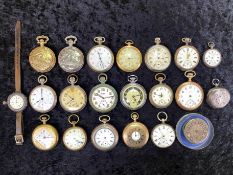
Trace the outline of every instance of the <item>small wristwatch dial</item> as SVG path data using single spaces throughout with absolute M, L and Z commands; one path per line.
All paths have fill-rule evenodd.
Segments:
M 218 66 L 221 62 L 221 53 L 216 49 L 208 49 L 205 53 L 203 57 L 203 60 L 205 64 L 209 67 L 213 68 Z
M 22 96 L 16 94 L 12 96 L 11 97 L 9 100 L 9 104 L 11 107 L 12 108 L 15 110 L 19 110 L 23 108 L 25 104 L 25 102 Z

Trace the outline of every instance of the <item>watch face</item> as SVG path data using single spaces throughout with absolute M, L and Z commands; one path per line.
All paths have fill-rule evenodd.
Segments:
M 74 85 L 73 85 L 66 87 L 61 93 L 59 99 L 61 105 L 63 109 L 67 111 L 68 112 L 77 112 L 82 110 L 86 105 L 87 101 L 87 97 L 85 92 L 80 86 Z
M 166 47 L 162 45 L 155 45 L 148 49 L 147 53 L 146 51 L 145 59 L 145 63 L 148 68 L 153 71 L 157 72 L 166 70 L 169 66 L 171 62 L 171 54 L 167 47 Z
M 57 102 L 57 97 L 55 91 L 50 87 L 46 85 L 40 85 L 36 87 L 31 91 L 31 92 L 29 96 L 29 101 L 32 108 L 36 111 L 41 113 L 45 113 L 51 111 L 55 106 Z
M 16 92 L 12 94 L 8 97 L 7 102 L 8 105 L 11 110 L 17 112 L 22 111 L 26 108 L 27 104 L 27 99 L 24 94 Z
M 207 97 L 207 103 L 213 108 L 222 108 L 226 106 L 230 101 L 230 94 L 228 90 L 224 88 L 216 87 L 217 88 L 213 88 L 208 92 Z
M 165 124 L 160 124 L 156 126 L 155 126 L 153 130 L 152 129 L 151 138 L 154 144 L 158 147 L 162 148 L 166 148 L 170 146 L 174 143 L 175 139 L 175 132 L 173 128 L 169 125 Z
M 196 48 L 192 46 L 182 46 L 176 51 L 175 56 L 175 62 L 176 66 L 182 70 L 189 70 L 193 69 L 198 65 L 199 61 L 199 54 Z
M 203 57 L 203 61 L 206 66 L 212 68 L 217 67 L 221 62 L 221 53 L 216 49 L 209 49 L 204 53 Z
M 95 71 L 98 72 L 105 72 L 109 70 L 110 70 L 113 65 L 114 61 L 114 56 L 111 50 L 107 47 L 103 45 L 96 45 L 98 46 L 94 46 L 89 52 L 87 56 L 87 62 L 90 68 Z

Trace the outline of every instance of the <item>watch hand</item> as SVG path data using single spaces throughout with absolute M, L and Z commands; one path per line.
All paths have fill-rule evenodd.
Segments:
M 114 95 L 110 96 L 104 97 L 104 99 L 107 98 L 111 98 L 115 96 Z
M 99 59 L 101 64 L 99 64 L 103 67 L 101 68 L 104 68 L 104 65 L 101 57 L 99 52 L 97 52 L 99 56 Z
M 95 95 L 100 97 L 100 98 L 104 99 L 104 97 L 99 94 L 96 93 Z

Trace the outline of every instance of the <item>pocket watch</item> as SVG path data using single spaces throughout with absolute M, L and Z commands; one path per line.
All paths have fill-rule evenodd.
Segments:
M 75 85 L 75 84 L 78 80 L 78 77 L 74 74 L 68 75 L 67 82 L 72 85 L 70 85 L 63 89 L 60 95 L 59 99 L 61 106 L 65 111 L 73 113 L 81 111 L 86 105 L 87 101 L 87 96 L 84 90 L 79 85 Z
M 140 66 L 142 62 L 142 55 L 138 48 L 131 46 L 135 43 L 131 40 L 126 40 L 125 42 L 126 46 L 122 47 L 118 52 L 116 57 L 116 61 L 119 68 L 124 71 L 127 72 L 132 72 L 137 70 Z
M 159 73 L 155 75 L 155 80 L 159 81 L 159 84 L 156 85 L 152 87 L 149 94 L 149 98 L 150 102 L 154 107 L 159 108 L 165 108 L 169 106 L 172 102 L 174 97 L 173 92 L 171 88 L 171 87 L 164 83 L 162 82 L 166 79 L 166 75 L 162 73 Z
M 159 44 L 161 43 L 161 39 L 159 38 L 155 38 L 155 42 L 156 44 L 149 48 L 146 53 L 145 56 L 145 63 L 147 67 L 151 70 L 155 72 L 160 72 L 166 70 L 169 66 L 171 62 L 171 54 L 168 48 L 163 45 Z
M 36 111 L 41 113 L 45 113 L 51 111 L 55 106 L 57 102 L 57 96 L 54 90 L 49 86 L 45 85 L 45 84 L 47 81 L 47 77 L 44 75 L 40 75 L 38 78 L 38 83 L 42 84 L 40 85 L 35 87 L 30 93 L 29 98 L 29 102 L 32 108 Z
M 145 103 L 147 98 L 147 94 L 144 88 L 140 84 L 136 83 L 138 79 L 139 78 L 135 75 L 130 75 L 129 77 L 128 75 L 128 80 L 130 83 L 124 86 L 120 93 L 120 100 L 123 106 L 131 110 L 136 110 L 142 107 Z
M 38 149 L 43 151 L 47 151 L 52 149 L 57 145 L 59 137 L 56 128 L 51 125 L 46 123 L 50 118 L 50 116 L 46 114 L 42 114 L 40 117 L 40 121 L 44 124 L 42 124 L 38 126 L 33 130 L 32 137 L 32 142 L 34 146 Z
M 139 117 L 139 114 L 135 112 L 134 111 L 131 115 L 131 117 L 133 120 L 134 121 L 130 123 L 124 128 L 123 133 L 123 140 L 124 142 L 128 147 L 136 149 L 141 148 L 146 144 L 149 138 L 149 132 L 146 126 L 142 123 L 137 121 Z
M 97 44 L 96 46 L 92 47 L 88 53 L 87 58 L 87 63 L 90 68 L 94 71 L 99 72 L 105 72 L 111 69 L 114 63 L 114 57 L 113 53 L 110 48 L 109 48 L 101 43 L 103 43 L 105 42 L 105 38 L 100 36 L 94 38 L 94 42 L 98 43 Z
M 209 90 L 207 96 L 207 103 L 213 108 L 222 108 L 226 106 L 230 101 L 230 93 L 226 88 L 220 87 L 219 86 L 220 82 L 219 79 L 214 79 L 213 78 L 212 83 L 215 87 Z
M 159 112 L 157 115 L 158 120 L 162 122 L 162 123 L 155 126 L 152 131 L 151 136 L 152 141 L 157 147 L 161 148 L 165 148 L 169 147 L 174 143 L 175 139 L 175 131 L 172 126 L 169 125 L 164 122 L 166 122 L 168 117 L 166 112 L 161 111 L 163 112 Z M 165 117 L 165 118 L 161 116 L 164 115 Z
M 108 112 L 115 108 L 116 105 L 118 100 L 118 96 L 116 90 L 111 86 L 105 83 L 107 80 L 107 75 L 103 73 L 101 73 L 100 75 L 99 73 L 98 79 L 100 83 L 100 84 L 93 87 L 89 95 L 89 102 L 93 109 L 99 112 L 103 113 Z
M 111 121 L 110 120 L 110 116 L 106 115 L 102 115 L 99 117 L 99 121 L 103 123 L 101 125 L 100 123 L 97 127 L 96 126 L 92 132 L 91 137 L 92 142 L 95 148 L 102 151 L 107 151 L 111 150 L 117 145 L 119 137 L 118 133 L 115 127 L 107 122 Z
M 33 69 L 39 72 L 43 73 L 48 72 L 54 67 L 56 62 L 56 58 L 54 52 L 49 48 L 45 46 L 44 46 L 49 40 L 50 39 L 46 36 L 42 35 L 43 36 L 37 36 L 36 38 L 37 42 L 40 46 L 33 49 L 30 54 L 29 57 L 29 62 Z
M 191 44 L 191 38 L 182 38 L 182 42 L 186 43 L 185 44 L 185 45 L 177 49 L 175 53 L 175 58 L 174 58 L 176 66 L 181 70 L 183 71 L 190 70 L 194 69 L 198 64 L 200 58 L 198 50 L 193 46 L 189 45 L 190 42 Z
M 201 86 L 197 83 L 192 81 L 192 77 L 193 79 L 196 75 L 195 71 L 187 71 L 183 74 L 188 78 L 188 81 L 184 83 L 181 84 L 177 89 L 175 94 L 175 98 L 178 105 L 181 108 L 189 111 L 197 109 L 202 103 L 204 98 L 204 92 Z
M 214 48 L 215 46 L 216 45 L 212 42 L 210 42 L 208 43 L 209 49 L 204 52 L 203 57 L 203 62 L 206 66 L 210 68 L 214 68 L 218 66 L 221 62 L 222 61 L 222 57 L 220 51 L 218 49 Z
M 65 38 L 66 44 L 68 44 L 68 46 L 62 49 L 59 54 L 58 57 L 58 62 L 60 67 L 66 72 L 73 73 L 78 71 L 83 67 L 84 63 L 84 56 L 81 50 L 73 45 L 77 42 L 77 38 L 75 36 L 71 35 Z
M 82 127 L 75 126 L 79 121 L 79 116 L 75 114 L 71 114 L 68 118 L 68 122 L 73 126 L 69 128 L 64 132 L 63 137 L 63 142 L 66 148 L 73 151 L 78 151 L 82 149 L 86 145 L 87 139 L 87 135 L 85 131 Z M 76 117 L 76 120 L 72 119 L 72 117 Z

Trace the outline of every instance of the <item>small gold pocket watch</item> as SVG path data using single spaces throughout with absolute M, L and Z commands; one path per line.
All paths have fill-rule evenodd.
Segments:
M 30 54 L 29 57 L 29 62 L 33 69 L 39 72 L 43 73 L 48 72 L 54 67 L 56 62 L 56 58 L 54 52 L 49 48 L 45 46 L 44 46 L 49 40 L 50 39 L 46 36 L 42 35 L 43 36 L 37 36 L 36 38 L 37 42 L 40 46 L 33 49 Z
M 135 43 L 131 40 L 126 40 L 128 41 L 125 41 L 126 46 L 122 47 L 118 52 L 116 57 L 116 61 L 119 68 L 124 71 L 127 72 L 131 72 L 135 71 L 141 66 L 142 60 L 142 55 L 139 49 L 133 46 L 131 46 Z
M 67 79 L 67 82 L 72 85 L 70 85 L 63 89 L 59 97 L 60 104 L 61 106 L 65 111 L 73 113 L 81 111 L 86 105 L 87 101 L 87 97 L 86 93 L 83 88 L 82 89 L 79 85 L 75 85 L 75 84 L 78 80 L 78 77 L 74 74 L 70 74 Z
M 87 140 L 87 135 L 85 131 L 82 127 L 76 126 L 75 126 L 79 121 L 79 116 L 75 114 L 70 114 L 72 115 L 68 116 L 68 121 L 72 126 L 65 131 L 63 135 L 63 142 L 66 148 L 73 151 L 78 151 L 82 149 L 83 149 L 86 144 Z M 76 120 L 72 119 L 72 117 L 76 117 Z
M 50 116 L 46 114 L 42 114 L 39 119 L 44 124 L 42 124 L 38 126 L 33 130 L 32 137 L 32 142 L 35 147 L 40 150 L 45 151 L 51 150 L 53 148 L 57 145 L 59 137 L 56 128 L 51 125 L 46 123 L 50 118 Z
M 192 77 L 193 79 L 196 75 L 196 72 L 194 71 L 187 71 L 183 74 L 188 78 L 188 82 L 182 83 L 177 89 L 175 94 L 175 98 L 177 105 L 181 108 L 185 110 L 190 111 L 197 109 L 202 103 L 204 98 L 204 92 L 201 86 L 197 83 L 192 81 Z
M 146 126 L 142 123 L 137 121 L 139 117 L 139 114 L 135 112 L 134 111 L 131 115 L 131 117 L 133 120 L 134 121 L 130 123 L 124 128 L 123 133 L 123 140 L 124 142 L 128 147 L 136 149 L 141 148 L 146 144 L 149 138 L 149 132 Z

